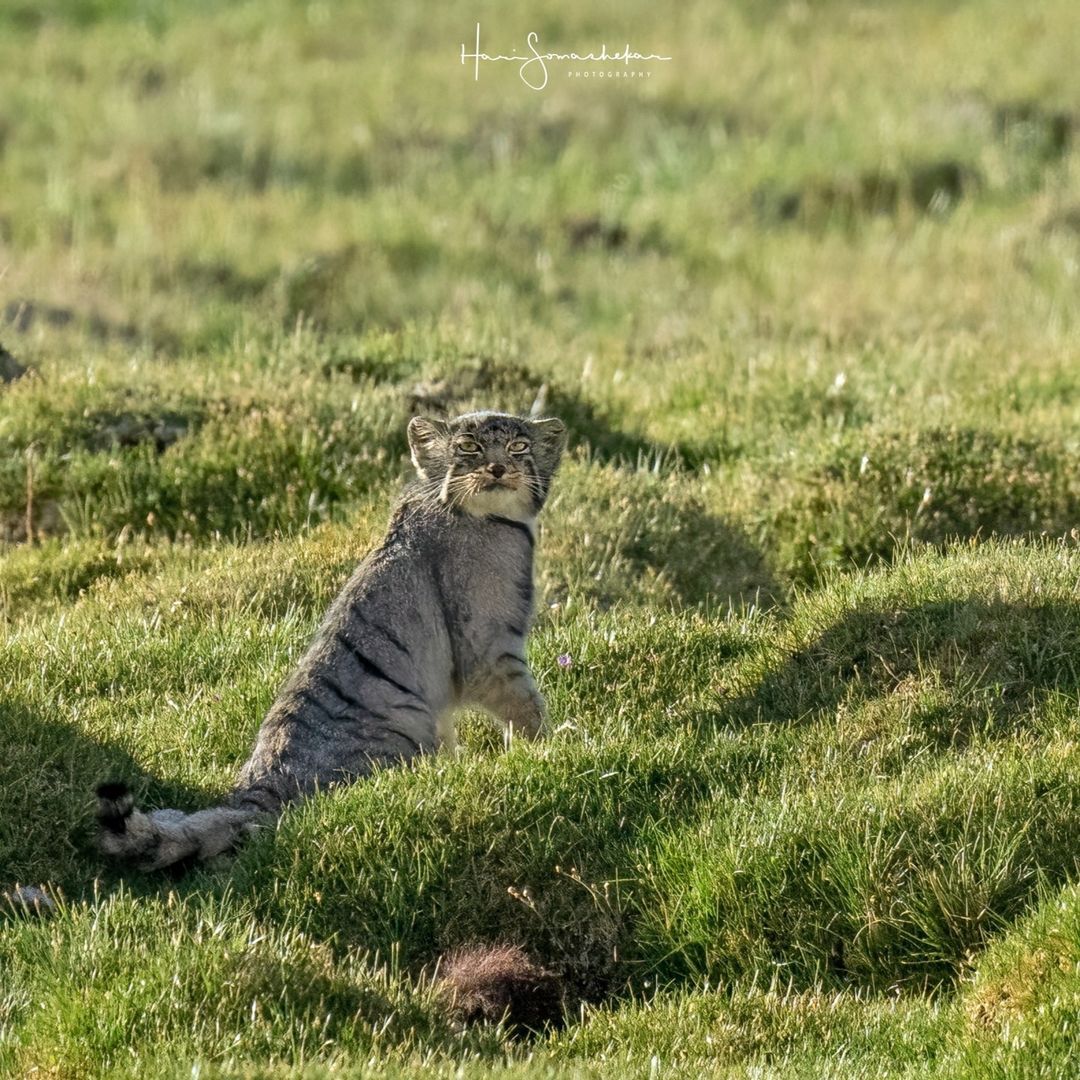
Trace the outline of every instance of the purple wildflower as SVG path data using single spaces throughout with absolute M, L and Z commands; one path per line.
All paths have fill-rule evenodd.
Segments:
M 570 667 L 572 664 L 572 659 L 571 655 L 567 653 L 562 653 L 557 658 L 557 662 L 560 667 L 565 669 Z

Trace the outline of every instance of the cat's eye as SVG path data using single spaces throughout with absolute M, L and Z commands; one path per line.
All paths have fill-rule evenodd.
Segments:
M 508 451 L 513 454 L 521 454 L 527 452 L 529 449 L 529 444 L 527 440 L 522 439 L 518 439 L 510 442 L 507 447 Z
M 469 438 L 461 438 L 456 445 L 458 450 L 464 453 L 469 454 L 479 453 L 481 449 L 480 445 L 473 439 Z

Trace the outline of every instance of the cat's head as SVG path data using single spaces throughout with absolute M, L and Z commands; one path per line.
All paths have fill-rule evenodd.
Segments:
M 413 417 L 408 426 L 409 447 L 424 495 L 444 505 L 479 516 L 495 514 L 521 520 L 533 517 L 543 505 L 566 442 L 566 426 L 558 419 L 528 419 L 503 413 L 485 411 L 466 414 L 447 421 Z

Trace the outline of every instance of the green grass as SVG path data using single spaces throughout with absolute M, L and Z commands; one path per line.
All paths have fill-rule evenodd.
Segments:
M 1075 298 L 1078 248 L 1076 8 L 1067 1 L 847 4 L 542 5 L 529 19 L 493 3 L 415 8 L 341 3 L 61 0 L 0 9 L 0 340 L 32 373 L 0 388 L 0 885 L 48 883 L 60 909 L 42 922 L 0 913 L 0 1074 L 74 1076 L 505 1076 L 1054 1077 L 1075 1073 L 1080 991 L 1080 322 Z M 92 789 L 104 777 L 125 778 L 148 806 L 204 807 L 226 791 L 270 702 L 342 581 L 381 532 L 406 464 L 404 426 L 415 410 L 529 409 L 535 400 L 568 422 L 573 442 L 543 519 L 531 660 L 550 705 L 553 733 L 542 745 L 510 747 L 477 715 L 463 718 L 463 749 L 304 803 L 230 859 L 177 879 L 117 875 L 93 850 Z M 432 985 L 439 956 L 471 940 L 518 943 L 566 980 L 567 1026 L 521 1044 L 503 1027 L 454 1029 Z M 555 79 L 542 95 L 492 67 L 475 83 L 456 57 L 479 17 L 493 50 L 518 46 L 529 28 L 553 49 L 621 40 L 678 58 L 647 82 L 620 84 Z

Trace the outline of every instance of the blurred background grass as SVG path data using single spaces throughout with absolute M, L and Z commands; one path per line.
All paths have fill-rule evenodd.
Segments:
M 820 570 L 890 554 L 893 537 L 1064 529 L 1076 516 L 1078 389 L 1074 321 L 1079 229 L 1074 177 L 1076 76 L 1067 58 L 1074 16 L 1071 4 L 690 5 L 670 14 L 651 5 L 546 5 L 532 20 L 547 47 L 582 48 L 624 27 L 637 46 L 677 58 L 648 66 L 648 81 L 571 80 L 557 63 L 543 93 L 527 90 L 510 66 L 485 65 L 477 82 L 458 54 L 479 19 L 487 49 L 520 50 L 518 26 L 499 6 L 421 8 L 342 4 L 7 4 L 0 50 L 0 226 L 5 304 L 0 341 L 38 375 L 5 390 L 1 422 L 0 535 L 25 537 L 28 474 L 37 508 L 29 527 L 47 536 L 262 537 L 349 515 L 365 492 L 395 479 L 409 410 L 481 402 L 524 409 L 542 388 L 597 456 L 707 467 L 709 476 L 682 477 L 685 494 L 759 548 L 779 582 L 812 581 Z M 761 573 L 735 575 L 740 597 Z
M 1068 1075 L 1077 998 L 1076 530 L 1080 525 L 1080 193 L 1077 183 L 1080 12 L 1072 2 L 717 3 L 367 4 L 281 0 L 8 0 L 0 6 L 0 429 L 0 779 L 0 879 L 57 882 L 73 901 L 56 923 L 0 925 L 0 1068 L 149 1073 L 376 1069 L 621 1074 L 658 1060 L 675 1075 L 774 1068 L 785 1075 Z M 89 846 L 89 790 L 106 772 L 129 777 L 153 804 L 201 805 L 225 788 L 274 692 L 355 558 L 377 538 L 405 464 L 403 428 L 411 413 L 538 406 L 567 419 L 574 442 L 545 517 L 539 573 L 544 601 L 531 651 L 560 733 L 548 749 L 502 755 L 475 717 L 465 724 L 467 753 L 306 807 L 227 870 L 170 887 L 142 881 L 118 893 Z M 494 928 L 536 950 L 588 1003 L 604 1002 L 527 1060 L 499 1031 L 454 1035 L 421 974 L 442 950 Z M 529 29 L 550 49 L 631 48 L 673 56 L 635 80 L 571 79 L 561 63 L 538 94 L 507 65 L 462 66 L 479 20 L 486 52 L 520 52 Z M 531 908 L 506 889 L 532 884 Z

